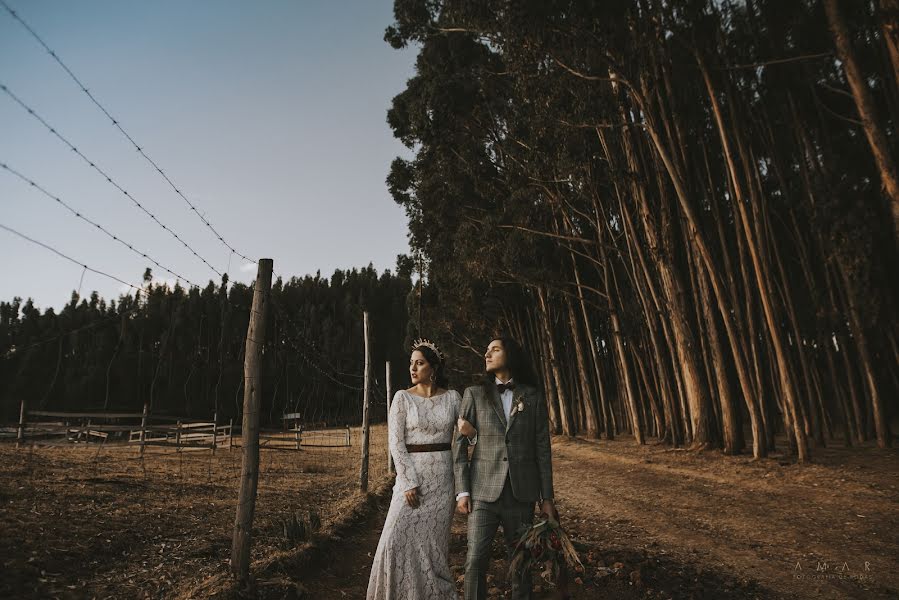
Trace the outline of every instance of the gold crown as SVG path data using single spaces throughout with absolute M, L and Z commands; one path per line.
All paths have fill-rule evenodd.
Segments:
M 438 357 L 441 362 L 445 361 L 445 356 L 443 353 L 434 343 L 427 339 L 424 338 L 420 338 L 415 340 L 412 347 L 413 351 L 420 347 L 426 347 L 432 350 Z

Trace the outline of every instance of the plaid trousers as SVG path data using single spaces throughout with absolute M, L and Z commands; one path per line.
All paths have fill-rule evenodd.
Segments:
M 497 501 L 489 502 L 475 499 L 472 504 L 473 509 L 468 518 L 468 543 L 464 582 L 464 592 L 465 600 L 485 600 L 487 592 L 486 577 L 489 565 L 491 547 L 498 527 L 502 525 L 507 551 L 507 560 L 511 560 L 511 553 L 520 536 L 519 531 L 522 526 L 532 525 L 534 513 L 534 502 L 522 502 L 515 499 L 508 476 L 502 491 Z M 529 600 L 532 596 L 532 585 L 530 571 L 525 571 L 520 579 L 512 581 L 512 598 L 518 600 Z

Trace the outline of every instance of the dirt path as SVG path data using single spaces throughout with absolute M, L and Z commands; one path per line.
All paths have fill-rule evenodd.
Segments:
M 746 457 L 725 457 L 713 452 L 698 455 L 661 446 L 638 447 L 628 439 L 614 442 L 554 439 L 553 446 L 557 497 L 564 525 L 578 544 L 582 557 L 589 560 L 582 584 L 572 586 L 575 598 L 706 598 L 759 599 L 798 598 L 894 598 L 899 596 L 899 452 L 869 448 L 816 450 L 815 463 L 800 467 L 775 455 L 758 463 Z M 371 562 L 384 518 L 383 509 L 352 537 L 335 547 L 334 558 L 301 583 L 310 598 L 364 598 Z M 451 542 L 451 565 L 460 590 L 465 548 L 465 520 L 457 514 Z M 501 598 L 504 588 L 502 550 L 497 538 L 491 572 L 492 598 Z M 555 597 L 545 592 L 538 597 Z
M 649 554 L 667 555 L 677 562 L 757 582 L 774 595 L 804 598 L 887 598 L 899 595 L 899 528 L 899 452 L 873 449 L 817 449 L 815 463 L 801 467 L 773 458 L 755 462 L 743 457 L 730 458 L 714 453 L 698 455 L 659 446 L 637 447 L 628 443 L 577 441 L 558 441 L 554 446 L 556 485 L 563 508 L 577 518 L 576 532 L 596 540 L 605 548 L 645 549 Z

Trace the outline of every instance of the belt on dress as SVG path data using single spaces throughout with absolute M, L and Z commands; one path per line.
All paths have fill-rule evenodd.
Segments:
M 411 453 L 420 452 L 429 452 L 446 451 L 451 450 L 451 443 L 438 443 L 436 444 L 427 444 L 415 445 L 407 444 L 406 447 L 407 451 Z

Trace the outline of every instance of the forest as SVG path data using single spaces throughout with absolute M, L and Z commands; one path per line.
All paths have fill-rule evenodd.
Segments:
M 800 462 L 829 443 L 891 445 L 899 389 L 896 296 L 899 207 L 895 140 L 899 114 L 897 0 L 862 2 L 753 0 L 451 1 L 398 0 L 384 39 L 394 47 L 418 47 L 415 73 L 387 111 L 387 122 L 413 156 L 394 160 L 386 179 L 391 195 L 407 211 L 412 256 L 399 256 L 396 272 L 356 269 L 274 282 L 264 364 L 264 420 L 275 424 L 283 412 L 305 411 L 311 421 L 358 422 L 361 417 L 363 309 L 372 314 L 375 391 L 384 394 L 383 362 L 391 360 L 395 382 L 405 382 L 406 351 L 414 336 L 430 337 L 448 349 L 453 387 L 469 385 L 481 370 L 480 355 L 493 334 L 509 333 L 526 343 L 546 394 L 553 431 L 567 436 L 655 438 L 673 446 L 766 456 L 781 438 Z M 141 292 L 110 300 L 76 294 L 58 313 L 18 298 L 0 303 L 0 408 L 4 421 L 15 421 L 23 399 L 30 409 L 138 409 L 146 404 L 157 414 L 238 416 L 243 352 L 252 288 L 223 280 L 200 289 L 155 285 L 148 269 Z
M 220 422 L 239 421 L 243 399 L 243 355 L 253 294 L 252 286 L 226 281 L 188 289 L 154 282 L 149 268 L 140 291 L 108 302 L 94 293 L 83 299 L 74 291 L 70 302 L 59 311 L 37 309 L 31 300 L 0 302 L 0 378 L 6 383 L 0 391 L 3 421 L 15 422 L 22 399 L 30 410 L 123 410 L 140 412 L 145 404 L 152 413 L 209 419 L 216 413 Z M 264 354 L 262 423 L 278 427 L 284 413 L 301 412 L 308 421 L 335 425 L 358 424 L 362 415 L 363 311 L 371 313 L 371 351 L 374 373 L 373 390 L 385 392 L 384 362 L 390 360 L 397 377 L 402 377 L 406 366 L 407 306 L 412 288 L 411 260 L 400 256 L 396 274 L 388 270 L 379 275 L 373 267 L 335 271 L 329 279 L 320 275 L 273 281 Z M 374 417 L 386 415 L 386 400 L 375 406 Z
M 395 423 L 440 436 L 436 418 L 385 423 L 391 392 L 409 386 L 409 354 L 415 338 L 429 338 L 446 353 L 450 388 L 461 390 L 483 379 L 485 348 L 499 335 L 522 341 L 545 401 L 552 436 L 550 496 L 578 558 L 567 577 L 535 577 L 535 598 L 898 598 L 899 453 L 899 326 L 899 0 L 389 0 L 394 10 L 362 22 L 373 2 L 329 15 L 323 8 L 272 3 L 253 21 L 210 2 L 184 46 L 246 89 L 257 86 L 291 151 L 278 155 L 249 143 L 226 154 L 253 153 L 226 182 L 239 191 L 241 178 L 296 166 L 276 204 L 256 195 L 253 216 L 282 217 L 294 239 L 276 239 L 268 225 L 228 241 L 173 182 L 121 124 L 99 98 L 109 60 L 79 65 L 77 37 L 88 39 L 82 54 L 137 18 L 86 5 L 95 29 L 82 29 L 63 12 L 13 7 L 0 0 L 14 27 L 52 60 L 175 193 L 231 253 L 224 276 L 106 173 L 7 88 L 0 88 L 39 124 L 216 273 L 213 280 L 183 278 L 3 162 L 0 167 L 141 257 L 126 282 L 0 223 L 1 228 L 77 264 L 83 278 L 65 305 L 42 306 L 38 290 L 17 288 L 0 303 L 0 478 L 12 484 L 0 488 L 2 597 L 364 598 L 381 553 L 398 539 L 387 536 L 409 494 L 389 466 L 398 453 Z M 321 197 L 304 160 L 310 151 L 339 160 L 334 172 L 356 183 L 368 170 L 360 155 L 379 162 L 369 192 Z M 312 226 L 358 254 L 330 274 L 289 273 L 274 249 L 282 242 L 316 249 L 301 255 L 314 269 L 335 258 L 334 248 L 307 235 Z M 364 235 L 344 216 L 380 194 L 377 215 L 391 217 L 409 245 L 391 246 L 386 265 L 365 235 L 382 230 L 365 215 Z M 464 588 L 472 537 L 483 524 L 458 511 L 449 526 L 447 565 L 458 593 Z M 511 597 L 509 565 L 499 559 L 508 545 L 491 546 L 487 598 Z M 168 55 L 171 35 L 148 30 L 136 46 L 143 60 Z M 343 108 L 351 90 L 376 110 L 377 126 L 367 130 Z M 115 298 L 81 289 L 87 270 L 124 284 Z M 290 76 L 306 85 L 319 70 L 340 82 L 291 96 Z M 194 68 L 204 112 L 229 112 Z M 147 122 L 186 145 L 197 135 L 160 121 L 145 107 Z M 287 66 L 270 81 L 230 64 L 238 54 L 248 65 Z M 366 131 L 377 131 L 393 146 L 384 157 L 366 150 Z M 288 39 L 330 43 L 313 53 L 282 51 Z M 240 256 L 242 273 L 259 266 L 256 283 L 233 282 L 231 259 Z M 311 115 L 329 129 L 320 136 L 293 136 Z M 171 9 L 162 5 L 142 27 L 171 26 Z M 222 31 L 241 31 L 234 55 L 217 45 Z M 252 33 L 279 51 L 251 59 Z M 321 205 L 347 230 L 325 229 L 314 212 Z M 319 96 L 343 115 L 292 102 Z M 218 224 L 232 207 L 220 196 L 209 209 Z M 144 78 L 149 90 L 177 89 L 164 78 Z M 440 542 L 428 532 L 418 549 L 423 557 Z M 371 40 L 400 62 L 391 63 L 363 44 Z M 358 153 L 326 153 L 334 140 Z M 405 73 L 393 82 L 375 64 Z M 224 143 L 204 159 L 225 161 Z M 253 245 L 259 263 L 235 251 Z
M 642 444 L 651 437 L 675 446 L 766 456 L 780 436 L 798 461 L 807 460 L 815 446 L 876 442 L 889 447 L 899 394 L 896 300 L 899 193 L 896 164 L 899 66 L 896 1 L 727 0 L 399 1 L 385 39 L 395 47 L 418 46 L 416 74 L 393 102 L 387 118 L 396 136 L 414 152 L 413 159 L 395 159 L 387 182 L 395 200 L 407 209 L 412 246 L 426 264 L 423 322 L 476 364 L 485 339 L 504 330 L 526 341 L 538 364 L 555 433 L 612 439 L 626 433 Z

